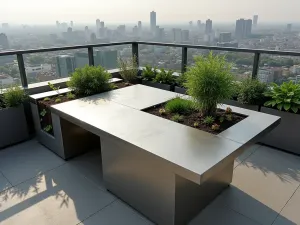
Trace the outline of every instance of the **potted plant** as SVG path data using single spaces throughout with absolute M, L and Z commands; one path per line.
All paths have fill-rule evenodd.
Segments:
M 291 81 L 290 82 L 286 82 L 280 85 L 273 83 L 270 87 L 266 92 L 265 95 L 269 100 L 265 102 L 264 106 L 260 108 L 262 112 L 281 117 L 281 124 L 261 140 L 262 143 L 285 150 L 293 153 L 300 154 L 300 134 L 299 130 L 300 124 L 300 84 L 296 84 Z
M 241 81 L 243 82 L 237 82 L 239 81 L 234 82 L 234 90 L 233 95 L 230 100 L 225 100 L 223 103 L 235 106 L 252 110 L 256 111 L 260 111 L 259 110 L 262 104 L 263 105 L 265 98 L 264 93 L 267 88 L 267 84 L 263 83 L 256 79 L 248 78 Z
M 187 90 L 184 85 L 186 81 L 186 75 L 184 74 L 180 74 L 176 79 L 176 84 L 174 90 L 176 93 L 185 94 L 186 94 Z
M 129 59 L 125 59 L 119 58 L 118 62 L 119 68 L 119 72 L 120 76 L 123 80 L 123 86 L 129 86 L 133 84 L 137 84 L 140 83 L 140 79 L 138 77 L 139 68 L 138 67 L 136 56 L 134 55 L 133 57 Z M 122 82 L 118 83 L 119 86 Z
M 5 90 L 3 94 L 1 94 L 0 99 L 0 125 L 1 123 L 0 132 L 0 149 L 7 146 L 12 145 L 25 140 L 29 137 L 27 123 L 25 115 L 24 108 L 23 104 L 27 97 L 25 91 L 21 88 L 17 86 L 13 86 Z
M 143 84 L 149 86 L 154 87 L 165 90 L 172 91 L 174 87 L 175 81 L 175 76 L 173 75 L 173 71 L 167 71 L 163 69 L 158 70 L 155 68 L 153 69 L 149 67 L 146 67 L 142 74 L 143 78 Z

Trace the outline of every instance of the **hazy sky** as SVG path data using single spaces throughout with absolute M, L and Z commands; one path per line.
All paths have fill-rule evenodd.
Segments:
M 69 22 L 71 20 L 78 23 L 93 23 L 98 18 L 108 23 L 120 23 L 135 22 L 139 20 L 149 24 L 149 12 L 153 10 L 157 11 L 157 19 L 158 23 L 179 22 L 187 22 L 191 20 L 205 19 L 210 18 L 217 22 L 233 22 L 238 18 L 251 18 L 255 14 L 259 14 L 259 21 L 266 22 L 300 22 L 300 15 L 299 11 L 300 5 L 300 0 L 46 0 L 3 0 L 5 4 L 2 3 L 0 9 L 0 23 L 5 22 L 23 24 L 54 24 L 56 20 Z

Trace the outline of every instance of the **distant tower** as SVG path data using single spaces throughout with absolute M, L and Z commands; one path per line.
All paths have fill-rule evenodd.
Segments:
M 205 32 L 206 34 L 210 34 L 212 31 L 212 20 L 208 19 L 207 21 L 206 19 L 206 23 Z
M 197 22 L 197 26 L 200 31 L 201 28 L 201 20 L 198 20 Z
M 67 30 L 68 33 L 71 33 L 72 31 L 72 27 L 69 27 Z
M 156 31 L 156 12 L 152 11 L 151 13 L 150 11 L 150 23 L 151 31 L 154 32 Z
M 105 26 L 104 21 L 101 21 L 100 24 L 100 28 L 104 28 Z
M 189 29 L 192 30 L 193 28 L 193 22 L 191 20 L 189 23 Z
M 249 19 L 245 21 L 245 37 L 249 37 L 251 35 L 252 31 L 252 21 L 253 20 Z
M 96 26 L 97 30 L 100 29 L 100 20 L 98 18 L 96 21 Z
M 9 48 L 9 44 L 8 39 L 6 35 L 7 34 L 1 33 L 0 34 L 0 45 L 2 48 L 3 49 L 8 49 Z
M 138 26 L 139 30 L 142 30 L 142 22 L 140 21 L 138 21 Z
M 236 21 L 235 38 L 239 40 L 248 37 L 252 32 L 252 20 L 250 19 L 246 20 L 244 19 L 240 19 Z
M 253 25 L 255 28 L 258 24 L 258 15 L 254 15 L 253 18 Z
M 60 22 L 58 21 L 56 21 L 56 27 L 59 28 L 60 28 Z
M 88 32 L 89 29 L 88 26 L 85 26 L 85 32 Z

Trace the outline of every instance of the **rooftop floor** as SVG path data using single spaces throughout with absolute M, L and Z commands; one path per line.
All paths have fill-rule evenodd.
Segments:
M 139 225 L 154 224 L 113 195 L 105 190 L 101 176 L 101 155 L 99 150 L 95 150 L 66 162 L 41 145 L 35 139 L 21 144 L 16 145 L 0 151 L 0 225 L 7 225 L 58 225 Z M 300 158 L 265 146 L 254 145 L 236 160 L 233 181 L 230 187 L 226 190 L 211 204 L 198 215 L 189 225 L 287 225 L 300 224 Z

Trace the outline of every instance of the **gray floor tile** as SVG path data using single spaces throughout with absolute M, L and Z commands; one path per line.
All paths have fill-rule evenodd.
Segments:
M 264 225 L 271 225 L 281 210 L 297 188 L 299 184 L 300 158 L 262 146 L 234 170 L 234 174 L 233 178 L 232 187 L 225 191 L 221 196 L 223 203 L 232 209 Z
M 259 225 L 259 224 L 248 218 L 230 209 L 220 205 L 221 204 L 216 204 L 216 202 L 214 202 L 207 207 L 197 216 L 187 225 Z
M 26 142 L 7 148 L 0 152 L 0 170 L 3 174 L 9 181 L 13 185 L 15 185 L 25 181 L 46 171 L 57 167 L 65 163 L 65 161 L 61 159 L 53 153 L 44 147 L 39 144 L 36 140 Z
M 1 193 L 0 198 L 0 224 L 3 225 L 11 224 L 34 225 L 74 224 L 78 224 L 117 199 L 109 193 L 103 191 L 67 164 L 66 164 L 44 174 L 40 175 L 38 179 L 34 178 L 20 184 Z
M 11 187 L 11 185 L 8 180 L 4 177 L 2 173 L 0 171 L 0 192 L 4 190 L 6 190 L 6 189 Z
M 293 196 L 289 201 L 288 203 L 283 209 L 281 213 L 274 223 L 274 225 L 285 225 L 300 224 L 300 189 L 299 187 Z
M 243 154 L 242 154 L 237 158 L 236 159 L 234 163 L 234 168 L 236 167 L 246 159 L 257 150 L 260 146 L 261 145 L 255 144 L 251 146 L 246 149 Z
M 142 216 L 137 212 L 124 203 L 119 200 L 117 200 L 117 201 L 113 203 L 99 212 L 94 215 L 81 223 L 80 225 L 134 225 L 148 225 L 153 224 L 153 223 L 149 221 Z

